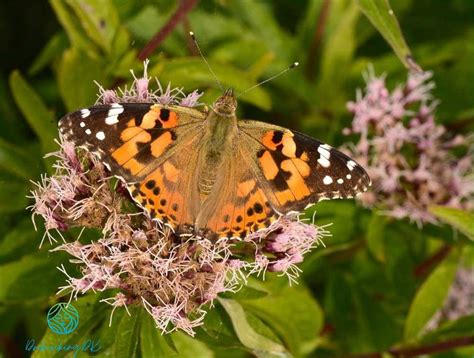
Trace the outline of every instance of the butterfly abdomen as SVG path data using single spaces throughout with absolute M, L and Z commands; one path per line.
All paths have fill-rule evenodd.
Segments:
M 231 97 L 221 96 L 222 105 L 218 99 L 216 107 L 210 111 L 206 119 L 206 133 L 203 139 L 203 148 L 205 148 L 200 159 L 198 174 L 198 186 L 202 203 L 206 199 L 213 190 L 221 165 L 225 158 L 233 153 L 233 143 L 237 133 L 237 119 L 235 115 L 235 111 L 222 112 L 220 107 L 229 105 L 228 101 L 236 101 Z

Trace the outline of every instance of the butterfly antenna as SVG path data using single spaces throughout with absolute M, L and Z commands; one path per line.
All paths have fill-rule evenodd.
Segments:
M 212 68 L 203 54 L 195 36 L 193 32 L 191 30 L 189 33 L 202 59 L 205 63 L 216 81 L 221 91 L 224 91 L 222 84 L 215 73 Z
M 300 64 L 297 62 L 295 62 L 283 70 L 276 74 L 268 78 L 245 90 L 237 95 L 237 98 L 246 93 L 254 89 L 255 88 L 260 86 L 282 75 L 288 71 L 298 66 Z

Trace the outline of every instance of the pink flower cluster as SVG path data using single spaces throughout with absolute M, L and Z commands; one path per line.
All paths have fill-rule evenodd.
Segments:
M 436 219 L 429 211 L 430 205 L 444 205 L 462 209 L 470 209 L 474 207 L 474 184 L 472 139 L 459 135 L 452 138 L 443 126 L 435 123 L 434 114 L 438 102 L 432 99 L 431 92 L 435 84 L 429 81 L 432 75 L 428 72 L 420 73 L 410 73 L 406 83 L 391 91 L 386 87 L 384 76 L 375 77 L 373 69 L 369 69 L 366 79 L 366 88 L 364 92 L 358 90 L 356 101 L 347 103 L 348 110 L 354 115 L 351 128 L 343 130 L 346 135 L 355 134 L 360 136 L 358 143 L 349 150 L 354 157 L 368 172 L 373 182 L 372 190 L 359 196 L 363 204 L 383 210 L 386 214 L 396 218 L 406 218 L 420 225 L 427 223 L 435 223 Z M 453 153 L 454 146 L 464 150 L 464 155 L 456 156 Z
M 112 175 L 95 156 L 83 149 L 74 148 L 72 144 L 61 139 L 59 152 L 53 153 L 57 158 L 55 175 L 44 176 L 33 192 L 34 203 L 31 208 L 34 216 L 39 215 L 45 220 L 46 236 L 54 246 L 53 251 L 67 251 L 73 258 L 71 262 L 79 265 L 80 277 L 73 277 L 63 267 L 59 268 L 67 277 L 67 284 L 60 288 L 60 292 L 70 292 L 72 298 L 76 298 L 78 294 L 114 289 L 120 292 L 102 301 L 116 308 L 134 304 L 142 305 L 153 318 L 157 326 L 164 334 L 180 329 L 193 336 L 195 327 L 201 325 L 207 309 L 219 293 L 236 291 L 247 282 L 247 277 L 252 274 L 264 274 L 266 270 L 288 275 L 290 282 L 298 278 L 299 270 L 295 265 L 303 260 L 303 254 L 319 244 L 322 237 L 329 235 L 326 230 L 301 221 L 296 215 L 282 217 L 267 229 L 251 235 L 243 240 L 231 239 L 210 240 L 195 235 L 174 233 L 170 227 L 150 219 L 148 215 L 137 208 L 126 189 L 126 184 Z M 135 79 L 132 89 L 122 91 L 122 98 L 114 91 L 101 89 L 101 102 L 132 101 L 134 95 L 139 100 L 192 105 L 196 103 L 199 96 L 196 92 L 184 97 L 181 91 L 167 89 L 156 92 L 149 92 L 146 65 L 144 78 Z M 100 229 L 101 233 L 96 240 L 85 242 L 79 238 L 72 242 L 66 241 L 60 233 L 74 227 Z M 62 238 L 63 244 L 56 245 L 57 232 Z

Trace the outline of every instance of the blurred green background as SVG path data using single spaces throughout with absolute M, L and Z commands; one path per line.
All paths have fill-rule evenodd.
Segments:
M 55 267 L 63 264 L 74 273 L 66 254 L 50 253 L 48 243 L 38 250 L 43 232 L 35 232 L 26 206 L 32 202 L 26 197 L 41 173 L 51 172 L 51 160 L 43 160 L 43 155 L 56 149 L 57 121 L 66 112 L 94 104 L 98 91 L 95 80 L 108 89 L 131 83 L 130 68 L 139 76 L 143 68 L 139 53 L 149 41 L 187 1 L 64 0 L 38 1 L 6 1 L 0 4 L 0 129 L 0 356 L 19 357 L 30 355 L 24 349 L 26 339 L 54 343 L 46 326 L 45 311 L 57 301 L 56 290 L 66 279 Z M 474 239 L 445 225 L 418 228 L 405 221 L 388 220 L 360 207 L 350 200 L 318 203 L 316 224 L 333 223 L 325 248 L 317 248 L 305 258 L 300 284 L 290 288 L 287 281 L 269 273 L 266 283 L 254 282 L 270 292 L 267 297 L 252 296 L 252 291 L 244 290 L 233 298 L 246 309 L 244 319 L 257 333 L 284 346 L 286 356 L 332 357 L 374 353 L 365 357 L 378 357 L 390 348 L 425 347 L 446 342 L 465 342 L 430 357 L 474 357 L 474 315 L 465 315 L 453 321 L 443 321 L 430 333 L 422 329 L 444 303 L 459 263 L 472 267 Z M 363 86 L 362 72 L 372 63 L 377 74 L 386 73 L 389 87 L 406 80 L 407 70 L 394 51 L 406 51 L 400 36 L 390 46 L 382 35 L 398 34 L 394 26 L 381 20 L 382 36 L 360 9 L 384 9 L 385 1 L 315 0 L 244 1 L 232 0 L 199 1 L 150 55 L 149 75 L 189 91 L 199 89 L 206 92 L 201 101 L 210 104 L 221 92 L 187 36 L 191 29 L 220 80 L 240 92 L 297 61 L 300 67 L 242 96 L 239 107 L 239 117 L 266 121 L 299 130 L 336 146 L 348 140 L 340 133 L 352 120 L 344 105 L 355 97 L 355 89 Z M 436 119 L 454 133 L 470 134 L 474 128 L 474 1 L 397 0 L 391 4 L 415 60 L 425 70 L 434 71 L 435 96 L 441 100 Z M 208 314 L 205 325 L 194 340 L 180 333 L 164 338 L 148 323 L 130 330 L 129 316 L 117 311 L 112 327 L 108 327 L 109 308 L 100 303 L 100 314 L 92 309 L 98 299 L 88 295 L 77 302 L 84 323 L 88 311 L 91 318 L 82 331 L 67 338 L 71 344 L 88 337 L 99 337 L 104 347 L 98 356 L 144 356 L 197 357 L 272 357 L 271 353 L 248 343 L 236 317 L 230 317 L 219 305 Z M 54 356 L 38 352 L 34 356 Z

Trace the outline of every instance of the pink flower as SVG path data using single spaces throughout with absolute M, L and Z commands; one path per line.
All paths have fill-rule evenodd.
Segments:
M 372 191 L 362 194 L 359 198 L 365 205 L 379 208 L 388 215 L 398 218 L 407 218 L 421 225 L 427 222 L 436 223 L 436 218 L 427 211 L 430 205 L 447 205 L 463 209 L 470 209 L 474 207 L 473 158 L 469 153 L 472 148 L 472 141 L 458 135 L 451 141 L 444 127 L 435 123 L 434 114 L 438 102 L 432 99 L 431 91 L 435 84 L 429 81 L 432 73 L 410 73 L 406 83 L 391 92 L 386 88 L 384 76 L 376 77 L 371 67 L 366 78 L 367 84 L 365 92 L 357 91 L 355 102 L 348 102 L 347 107 L 354 115 L 351 128 L 343 130 L 345 135 L 355 134 L 360 136 L 359 142 L 347 150 L 365 166 L 374 183 Z M 450 149 L 460 145 L 466 147 L 468 154 L 460 157 L 455 156 Z

